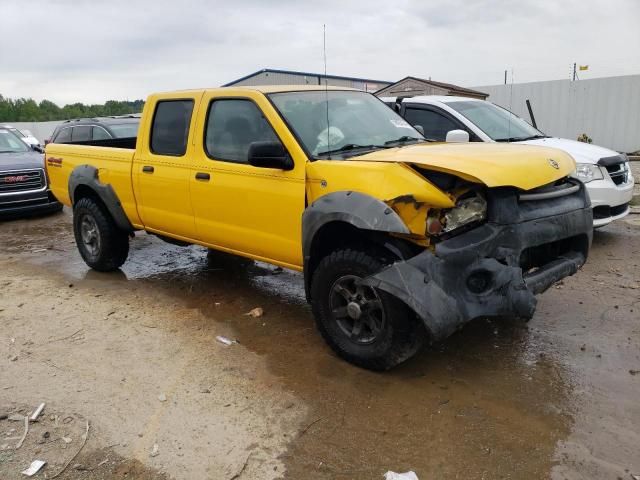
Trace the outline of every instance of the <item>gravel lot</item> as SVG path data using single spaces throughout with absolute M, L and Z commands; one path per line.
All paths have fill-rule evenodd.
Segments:
M 207 256 L 205 249 L 173 247 L 143 233 L 134 238 L 130 257 L 120 273 L 102 274 L 88 270 L 77 254 L 71 232 L 69 211 L 56 216 L 0 223 L 0 269 L 0 414 L 26 414 L 46 401 L 40 421 L 31 425 L 23 446 L 14 449 L 25 429 L 21 421 L 0 420 L 0 479 L 26 478 L 19 473 L 37 458 L 48 462 L 37 478 L 52 477 L 70 462 L 61 479 L 143 478 L 290 479 L 375 479 L 388 470 L 414 470 L 420 479 L 477 478 L 627 479 L 640 472 L 640 215 L 634 215 L 596 232 L 590 260 L 580 273 L 560 283 L 540 297 L 537 314 L 529 323 L 479 320 L 390 373 L 380 374 L 360 370 L 335 358 L 317 333 L 303 295 L 301 275 L 221 255 Z M 215 339 L 221 334 L 240 343 L 225 347 Z M 254 307 L 263 307 L 264 317 L 244 315 Z M 90 430 L 86 443 L 80 451 L 87 422 Z

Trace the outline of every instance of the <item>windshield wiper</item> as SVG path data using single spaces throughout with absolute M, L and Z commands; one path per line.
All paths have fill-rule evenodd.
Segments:
M 522 138 L 519 138 L 518 141 L 523 141 L 532 140 L 536 139 L 549 138 L 549 136 L 540 134 L 535 134 L 537 135 L 534 135 Z
M 339 148 L 320 152 L 317 154 L 318 156 L 323 155 L 329 155 L 333 153 L 339 153 L 344 152 L 361 149 L 366 149 L 383 148 L 383 146 L 370 144 L 371 145 L 362 145 L 356 144 L 350 143 L 352 144 L 347 144 Z
M 407 136 L 403 136 L 397 139 L 391 140 L 385 142 L 384 145 L 387 146 L 395 144 L 403 144 L 411 141 L 412 143 L 413 141 L 418 142 L 423 141 L 423 139 L 417 137 Z
M 20 152 L 15 152 L 11 150 L 1 150 L 0 153 L 18 153 Z
M 495 139 L 496 142 L 513 142 L 524 141 L 543 138 L 550 138 L 548 137 L 549 136 L 537 134 L 539 135 L 534 135 L 526 137 L 511 137 L 507 138 Z

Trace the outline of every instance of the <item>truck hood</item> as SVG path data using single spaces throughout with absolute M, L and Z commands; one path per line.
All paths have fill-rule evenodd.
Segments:
M 428 169 L 449 173 L 490 187 L 511 186 L 527 190 L 551 183 L 572 173 L 575 169 L 575 163 L 569 154 L 553 148 L 525 145 L 482 143 L 422 143 L 396 148 L 380 150 L 352 158 L 349 160 L 391 162 L 412 164 Z
M 11 153 L 0 153 L 0 172 L 16 170 L 40 168 L 44 168 L 44 155 L 33 151 L 27 151 L 29 152 Z
M 570 154 L 577 163 L 584 163 L 595 164 L 602 158 L 618 155 L 618 152 L 602 147 L 586 143 L 568 139 L 550 137 L 552 138 L 546 138 L 530 140 L 522 142 L 517 142 L 518 145 L 526 144 L 531 145 L 551 147 L 562 150 Z

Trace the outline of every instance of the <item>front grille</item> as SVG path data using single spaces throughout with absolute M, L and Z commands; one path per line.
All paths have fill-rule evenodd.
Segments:
M 28 191 L 42 190 L 46 185 L 44 171 L 41 169 L 34 169 L 32 170 L 27 170 L 4 172 L 0 172 L 0 195 L 6 195 Z
M 619 215 L 625 212 L 629 208 L 629 203 L 625 203 L 614 207 L 604 205 L 595 207 L 593 209 L 593 219 L 604 219 Z
M 605 167 L 611 178 L 613 182 L 617 185 L 627 184 L 629 177 L 629 170 L 628 163 L 624 162 L 608 165 Z

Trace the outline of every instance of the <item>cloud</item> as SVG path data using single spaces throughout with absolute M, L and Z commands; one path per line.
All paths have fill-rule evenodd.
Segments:
M 319 72 L 323 70 L 322 25 L 327 24 L 327 56 L 329 73 L 388 80 L 414 75 L 467 86 L 501 83 L 504 69 L 513 70 L 516 82 L 568 78 L 573 61 L 590 65 L 589 77 L 640 73 L 640 31 L 637 27 L 640 5 L 636 0 L 566 0 L 562 2 L 547 0 L 443 0 L 351 1 L 326 0 L 321 2 L 239 0 L 232 2 L 197 0 L 110 0 L 105 2 L 60 0 L 1 0 L 3 44 L 0 50 L 0 91 L 4 96 L 46 98 L 62 103 L 142 98 L 153 91 L 216 86 L 266 67 Z

